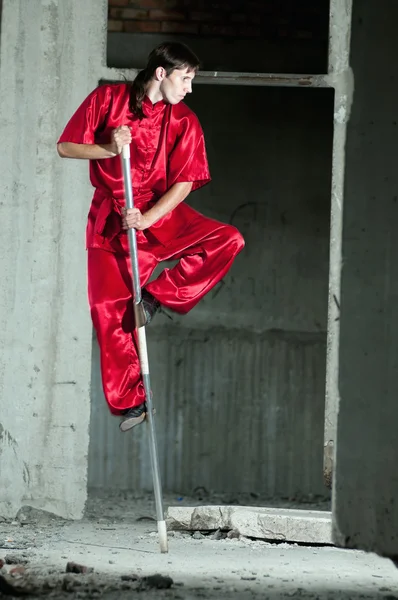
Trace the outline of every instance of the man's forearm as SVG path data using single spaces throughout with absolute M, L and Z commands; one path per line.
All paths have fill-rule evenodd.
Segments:
M 192 182 L 181 182 L 173 185 L 160 199 L 152 208 L 145 213 L 145 217 L 149 223 L 149 226 L 153 225 L 171 211 L 188 196 L 192 188 Z
M 98 160 L 117 156 L 117 152 L 115 152 L 114 144 L 105 144 L 101 145 L 97 144 L 79 144 L 68 142 L 63 142 L 58 144 L 57 145 L 57 150 L 59 155 L 63 158 L 70 158 L 81 159 Z

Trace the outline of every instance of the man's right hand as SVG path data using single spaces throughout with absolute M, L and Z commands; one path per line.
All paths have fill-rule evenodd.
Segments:
M 128 126 L 123 125 L 123 126 L 118 127 L 112 131 L 111 136 L 111 144 L 113 152 L 117 155 L 121 154 L 123 146 L 131 143 L 132 139 L 131 131 Z
M 58 155 L 64 158 L 71 158 L 97 160 L 112 158 L 121 154 L 123 146 L 131 143 L 132 139 L 130 128 L 127 126 L 121 126 L 111 131 L 111 139 L 110 143 L 104 144 L 80 144 L 69 142 L 64 142 L 57 144 Z

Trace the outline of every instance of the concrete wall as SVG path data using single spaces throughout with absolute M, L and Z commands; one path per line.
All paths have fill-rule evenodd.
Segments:
M 351 117 L 347 133 L 345 194 L 343 216 L 340 343 L 339 361 L 340 404 L 339 408 L 334 497 L 334 525 L 336 541 L 344 545 L 369 549 L 388 555 L 398 555 L 398 435 L 398 280 L 397 275 L 398 239 L 396 233 L 398 218 L 398 116 L 398 83 L 396 73 L 398 4 L 392 0 L 385 0 L 376 4 L 361 0 L 356 0 L 354 4 L 351 57 L 355 80 L 355 91 Z
M 24 503 L 69 517 L 81 517 L 86 497 L 91 343 L 91 328 L 86 304 L 84 232 L 90 194 L 87 178 L 87 164 L 61 161 L 56 154 L 55 143 L 66 121 L 81 99 L 94 86 L 104 60 L 106 2 L 65 0 L 4 0 L 2 10 L 0 105 L 3 150 L 0 161 L 0 276 L 0 515 L 12 517 Z
M 324 445 L 324 480 L 328 488 L 332 487 L 337 429 L 337 418 L 339 398 L 339 349 L 341 254 L 342 223 L 343 219 L 342 208 L 344 195 L 345 149 L 347 123 L 349 119 L 354 87 L 352 70 L 349 63 L 352 5 L 352 0 L 331 0 L 330 19 L 329 72 L 327 77 L 334 90 L 334 123 L 333 146 L 331 204 L 330 236 L 329 281 L 327 356 Z
M 284 90 L 198 87 L 191 101 L 205 127 L 215 183 L 192 198 L 193 205 L 210 215 L 236 224 L 246 236 L 247 247 L 223 285 L 189 316 L 172 322 L 159 319 L 150 332 L 150 351 L 155 373 L 154 390 L 158 401 L 163 478 L 168 489 L 190 491 L 199 484 L 219 491 L 256 491 L 278 496 L 322 493 L 322 422 L 323 418 L 332 116 L 332 93 L 320 90 Z M 3 0 L 0 95 L 4 139 L 9 143 L 0 160 L 1 206 L 0 268 L 3 277 L 0 295 L 2 342 L 0 349 L 0 514 L 12 517 L 21 505 L 28 504 L 74 518 L 81 516 L 86 495 L 91 333 L 86 300 L 85 281 L 84 229 L 90 195 L 86 163 L 60 161 L 55 152 L 55 140 L 72 111 L 101 78 L 116 78 L 117 73 L 105 67 L 106 0 L 52 0 Z M 98 389 L 98 362 L 94 361 L 89 483 L 98 487 L 151 488 L 144 429 L 135 436 L 120 436 L 115 419 L 110 420 Z M 208 430 L 198 428 L 209 421 Z
M 199 116 L 205 131 L 213 181 L 209 186 L 191 196 L 190 204 L 206 214 L 237 226 L 245 237 L 247 245 L 223 283 L 186 317 L 177 317 L 171 322 L 161 315 L 148 329 L 163 481 L 166 489 L 188 494 L 197 486 L 221 492 L 252 492 L 281 497 L 298 497 L 327 493 L 322 480 L 322 461 L 327 317 L 330 181 L 333 117 L 333 90 L 321 89 L 257 88 L 197 86 L 189 102 Z M 89 485 L 100 488 L 152 488 L 145 432 L 143 428 L 130 437 L 119 434 L 116 420 L 108 416 L 100 388 L 97 351 L 94 345 L 92 433 L 89 460 Z

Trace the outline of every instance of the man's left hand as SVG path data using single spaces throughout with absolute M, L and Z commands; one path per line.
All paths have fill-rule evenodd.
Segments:
M 151 226 L 151 224 L 145 214 L 142 214 L 140 210 L 136 208 L 130 209 L 123 209 L 122 223 L 123 229 L 127 230 L 128 229 L 134 228 L 137 230 L 144 230 Z

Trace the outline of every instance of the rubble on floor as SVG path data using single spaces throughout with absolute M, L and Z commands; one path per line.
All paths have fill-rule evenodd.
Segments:
M 374 555 L 327 546 L 322 547 L 247 537 L 235 528 L 236 509 L 248 509 L 242 503 L 235 505 L 227 529 L 225 520 L 219 528 L 216 519 L 212 520 L 212 529 L 183 529 L 169 531 L 169 554 L 160 554 L 153 496 L 149 494 L 136 495 L 123 492 L 105 497 L 90 497 L 85 517 L 80 521 L 67 521 L 40 511 L 23 509 L 15 520 L 0 519 L 0 597 L 59 600 L 81 599 L 130 600 L 136 597 L 142 600 L 271 600 L 398 600 L 398 572 L 390 561 Z M 194 510 L 195 499 L 177 495 L 165 497 L 165 506 Z M 204 495 L 202 502 L 211 502 L 212 498 Z M 206 513 L 198 513 L 202 521 Z

